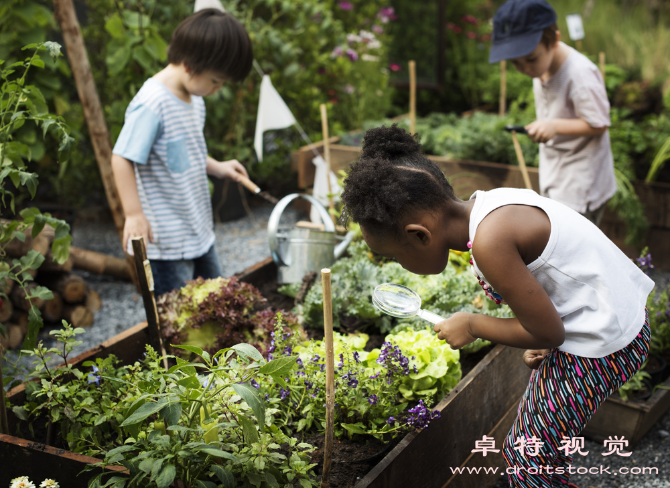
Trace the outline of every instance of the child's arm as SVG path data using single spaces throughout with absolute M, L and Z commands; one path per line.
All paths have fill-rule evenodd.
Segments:
M 533 261 L 546 245 L 550 229 L 546 215 L 541 210 L 531 207 L 507 206 L 494 211 L 480 223 L 472 249 L 478 266 L 490 284 L 505 300 L 515 314 L 515 318 L 503 319 L 480 314 L 458 313 L 434 326 L 439 338 L 445 340 L 454 348 L 459 348 L 479 338 L 514 347 L 529 349 L 550 349 L 563 344 L 565 333 L 562 320 L 547 293 L 528 269 L 521 255 L 526 255 Z
M 220 162 L 208 156 L 207 159 L 207 164 L 206 168 L 207 174 L 219 178 L 229 178 L 236 182 L 240 182 L 240 176 L 248 177 L 247 171 L 243 165 L 236 160 L 231 160 L 223 162 Z
M 125 253 L 129 238 L 134 237 L 143 237 L 145 241 L 153 242 L 153 236 L 150 224 L 143 212 L 138 193 L 133 164 L 132 162 L 116 154 L 112 154 L 112 167 L 116 184 L 119 194 L 125 215 L 125 222 L 123 236 L 123 248 Z
M 525 127 L 528 132 L 528 136 L 535 142 L 546 142 L 551 139 L 556 135 L 581 136 L 595 136 L 603 134 L 607 130 L 608 126 L 598 127 L 593 127 L 583 119 L 577 118 L 575 119 L 559 119 L 537 120 L 526 126 Z

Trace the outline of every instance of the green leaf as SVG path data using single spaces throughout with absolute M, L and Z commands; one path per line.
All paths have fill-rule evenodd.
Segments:
M 303 488 L 312 488 L 312 483 L 308 480 L 304 478 L 300 478 L 299 482 L 302 487 Z
M 228 459 L 233 461 L 237 461 L 237 458 L 232 454 L 228 452 L 219 449 L 211 448 L 201 448 L 203 449 L 198 449 L 198 451 L 214 457 Z
M 187 377 L 180 379 L 177 383 L 177 384 L 186 388 L 195 389 L 199 389 L 201 386 L 199 380 L 194 376 L 187 376 Z
M 259 425 L 259 429 L 263 432 L 265 425 L 265 406 L 257 390 L 253 387 L 245 383 L 241 383 L 232 385 L 234 390 L 249 406 L 253 412 Z
M 298 357 L 299 356 L 291 356 L 287 357 L 281 357 L 273 360 L 264 365 L 259 369 L 259 373 L 271 375 L 285 375 L 289 373 L 293 368 Z
M 365 429 L 365 425 L 359 422 L 360 423 L 353 424 L 349 424 L 343 423 L 339 424 L 344 428 L 351 434 L 366 434 L 367 432 Z
M 180 402 L 171 403 L 162 409 L 160 412 L 161 417 L 166 421 L 168 426 L 176 425 L 178 422 L 182 412 L 182 406 Z
M 159 488 L 168 488 L 173 481 L 176 475 L 176 469 L 174 465 L 170 464 L 164 467 L 161 471 L 159 475 L 156 479 L 156 483 Z
M 31 65 L 40 68 L 44 68 L 45 66 L 44 61 L 41 59 L 36 57 L 36 58 L 32 60 Z
M 248 418 L 242 415 L 238 414 L 238 421 L 242 427 L 244 436 L 248 444 L 249 443 L 255 443 L 259 441 L 258 432 L 254 423 Z
M 195 346 L 187 345 L 172 345 L 171 343 L 171 347 L 182 349 L 189 351 L 199 356 L 202 356 L 203 350 L 200 348 Z
M 131 57 L 131 45 L 125 44 L 119 47 L 114 51 L 107 55 L 106 60 L 109 75 L 114 76 L 118 75 L 127 65 Z
M 124 37 L 125 33 L 125 28 L 123 24 L 123 20 L 121 18 L 118 14 L 114 14 L 109 18 L 105 24 L 105 30 L 114 38 L 120 39 Z
M 122 427 L 135 424 L 141 422 L 151 415 L 156 413 L 163 409 L 167 405 L 168 400 L 162 397 L 159 401 L 155 402 L 150 402 L 146 403 L 141 406 L 121 424 Z
M 147 28 L 150 24 L 150 17 L 144 14 L 128 10 L 123 10 L 123 17 L 125 25 L 131 28 L 135 29 L 140 28 L 140 22 L 142 29 Z
M 39 268 L 46 258 L 37 251 L 30 249 L 27 254 L 19 259 L 20 264 L 23 270 L 35 270 Z
M 29 418 L 29 414 L 25 407 L 21 406 L 15 406 L 12 408 L 12 412 L 21 420 L 27 421 Z M 0 387 L 2 386 L 1 384 Z
M 224 488 L 235 488 L 236 486 L 235 478 L 231 472 L 221 466 L 214 464 L 216 465 L 212 465 L 212 469 L 214 473 L 222 484 Z
M 156 60 L 162 62 L 166 61 L 167 57 L 167 44 L 159 34 L 154 31 L 149 37 L 145 39 L 144 46 L 148 53 Z
M 241 355 L 252 359 L 259 362 L 263 362 L 264 360 L 263 356 L 260 353 L 254 346 L 244 343 L 235 345 L 231 347 Z
M 215 483 L 208 481 L 197 480 L 197 487 L 200 488 L 217 488 L 217 486 Z
M 33 289 L 27 297 L 28 299 L 37 298 L 45 301 L 50 300 L 54 298 L 52 291 L 47 288 L 43 286 L 38 286 Z
M 150 53 L 146 49 L 144 45 L 140 45 L 134 47 L 132 51 L 132 58 L 140 64 L 145 71 L 151 71 L 154 66 L 154 61 Z

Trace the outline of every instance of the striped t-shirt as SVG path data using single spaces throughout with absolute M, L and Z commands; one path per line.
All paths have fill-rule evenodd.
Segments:
M 202 97 L 191 95 L 191 103 L 184 102 L 168 90 L 163 84 L 150 77 L 130 103 L 125 114 L 125 122 L 112 152 L 133 162 L 139 196 L 143 211 L 151 225 L 154 243 L 146 243 L 148 259 L 175 260 L 196 258 L 205 254 L 214 243 L 213 218 L 206 169 L 207 150 L 203 132 L 205 117 L 205 107 Z

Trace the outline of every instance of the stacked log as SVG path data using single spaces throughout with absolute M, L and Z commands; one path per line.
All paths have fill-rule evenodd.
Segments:
M 55 263 L 51 254 L 50 247 L 53 240 L 53 229 L 47 227 L 33 240 L 30 235 L 30 228 L 26 232 L 26 238 L 24 242 L 14 239 L 6 245 L 5 252 L 9 258 L 19 258 L 33 249 L 45 256 L 45 260 L 38 270 L 30 270 L 30 274 L 36 280 L 29 283 L 25 290 L 10 280 L 0 280 L 0 293 L 4 293 L 9 299 L 2 299 L 0 305 L 0 323 L 8 330 L 6 335 L 0 334 L 0 344 L 7 349 L 19 347 L 28 330 L 28 312 L 32 304 L 40 309 L 45 323 L 58 324 L 64 319 L 75 327 L 91 327 L 94 322 L 94 314 L 100 310 L 102 302 L 98 293 L 91 289 L 82 277 L 70 271 L 75 267 L 80 267 L 76 263 L 81 260 L 90 267 L 97 262 L 100 269 L 111 268 L 119 275 L 124 274 L 116 261 L 121 261 L 125 267 L 125 261 L 88 251 L 78 250 L 63 264 Z M 53 292 L 53 299 L 45 300 L 37 298 L 26 299 L 26 290 L 30 296 L 32 290 L 41 284 Z

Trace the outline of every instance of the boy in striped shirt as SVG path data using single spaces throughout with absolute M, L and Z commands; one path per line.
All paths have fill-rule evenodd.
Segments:
M 215 94 L 227 80 L 242 81 L 250 71 L 253 58 L 251 42 L 243 25 L 232 16 L 215 9 L 204 9 L 185 19 L 174 32 L 168 50 L 168 66 L 146 81 L 127 108 L 124 125 L 113 150 L 112 165 L 126 219 L 122 246 L 130 253 L 129 238 L 144 236 L 154 278 L 156 296 L 185 285 L 185 281 L 198 277 L 213 278 L 223 274 L 214 245 L 213 217 L 207 175 L 239 181 L 241 175 L 247 176 L 245 168 L 236 160 L 220 162 L 208 156 L 203 132 L 205 116 L 204 96 Z
M 577 211 L 598 225 L 608 200 L 613 196 L 617 188 L 608 129 L 610 125 L 609 104 L 603 79 L 597 67 L 587 57 L 560 41 L 561 36 L 556 23 L 556 13 L 545 0 L 509 0 L 499 8 L 494 17 L 492 45 L 489 60 L 491 64 L 509 58 L 516 69 L 532 78 L 537 120 L 526 127 L 529 137 L 540 143 L 539 174 L 541 194 L 558 201 Z

